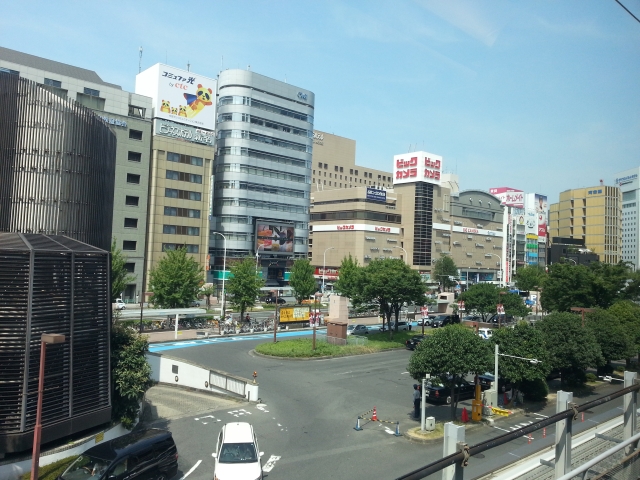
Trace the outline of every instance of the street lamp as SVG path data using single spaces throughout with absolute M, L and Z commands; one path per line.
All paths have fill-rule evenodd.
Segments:
M 500 266 L 499 271 L 500 275 L 499 286 L 501 287 L 503 284 L 502 265 L 502 258 L 498 255 L 494 253 L 489 253 L 489 255 L 495 256 L 499 258 L 500 262 Z
M 336 247 L 329 247 L 324 251 L 323 256 L 323 265 L 322 286 L 322 290 L 323 296 L 325 292 L 325 288 L 326 268 L 326 255 L 327 251 L 336 249 L 334 248 Z
M 38 394 L 36 418 L 36 423 L 34 431 L 34 435 L 32 457 L 31 480 L 37 480 L 39 467 L 40 446 L 42 426 L 41 422 L 42 410 L 42 401 L 44 386 L 44 375 L 45 369 L 46 347 L 47 344 L 57 344 L 65 342 L 65 336 L 60 334 L 42 334 L 41 339 L 40 366 L 39 371 Z
M 521 357 L 512 355 L 504 354 L 499 354 L 499 346 L 496 342 L 495 347 L 495 352 L 494 375 L 494 384 L 492 390 L 495 391 L 496 399 L 495 397 L 495 401 L 497 406 L 498 384 L 498 368 L 499 356 L 502 356 L 519 359 L 527 361 L 530 363 L 535 365 L 543 362 L 537 359 Z
M 406 249 L 402 247 L 398 246 L 392 246 L 392 248 L 402 249 L 405 255 L 405 261 L 408 265 L 408 255 Z
M 226 312 L 225 307 L 226 307 L 225 300 L 226 299 L 225 294 L 225 288 L 226 266 L 227 242 L 226 236 L 219 232 L 210 232 L 213 234 L 220 235 L 224 240 L 223 268 L 222 277 L 222 296 L 221 317 L 219 318 L 224 319 Z

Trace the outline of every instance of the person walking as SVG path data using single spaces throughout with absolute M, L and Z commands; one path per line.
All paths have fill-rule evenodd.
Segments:
M 420 418 L 421 394 L 418 383 L 413 385 L 414 390 L 413 394 L 414 412 L 414 418 Z

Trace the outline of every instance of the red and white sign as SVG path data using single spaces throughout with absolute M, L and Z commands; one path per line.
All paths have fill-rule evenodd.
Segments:
M 498 304 L 497 307 L 497 314 L 499 315 L 503 315 L 505 314 L 505 310 L 503 304 Z
M 390 227 L 377 225 L 361 224 L 323 224 L 319 225 L 313 225 L 313 231 L 316 232 L 351 231 L 365 231 L 398 235 L 400 232 L 400 227 Z
M 422 151 L 399 155 L 395 155 L 393 170 L 394 179 L 393 183 L 398 184 L 418 182 L 425 182 L 439 185 L 443 167 L 443 162 L 441 156 Z
M 464 301 L 459 301 L 458 304 L 458 310 L 462 312 L 463 311 L 465 311 L 465 305 Z
M 428 317 L 429 309 L 428 311 L 428 306 L 424 306 L 422 307 L 421 308 L 421 314 L 422 318 L 424 318 Z
M 325 280 L 334 281 L 338 280 L 339 276 L 339 270 L 334 268 L 328 268 L 324 269 L 321 267 L 316 267 L 314 274 L 314 277 L 320 279 L 324 278 Z
M 520 190 L 508 187 L 497 187 L 493 188 L 490 188 L 489 192 L 493 195 L 500 199 L 502 205 L 504 205 L 519 208 L 524 208 L 524 192 Z

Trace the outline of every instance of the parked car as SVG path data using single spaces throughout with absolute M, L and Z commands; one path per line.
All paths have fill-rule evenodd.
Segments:
M 451 315 L 437 315 L 431 322 L 431 327 L 434 328 L 443 327 L 447 325 L 455 323 L 454 322 L 454 317 Z
M 276 304 L 276 300 L 277 300 L 277 304 L 286 304 L 286 300 L 284 298 L 280 297 L 268 297 L 265 299 L 265 303 L 270 304 Z
M 215 458 L 214 478 L 218 480 L 254 480 L 263 478 L 260 458 L 265 454 L 259 451 L 258 442 L 253 428 L 249 423 L 243 422 L 229 423 L 223 426 L 218 437 L 215 452 L 211 455 Z
M 369 330 L 368 326 L 360 324 L 356 324 L 358 325 L 349 325 L 347 329 L 347 335 L 365 335 L 369 333 Z
M 481 338 L 486 339 L 488 339 L 492 337 L 492 329 L 488 328 L 479 328 L 478 330 L 478 334 Z
M 409 325 L 408 323 L 404 321 L 400 321 L 399 323 L 398 321 L 398 330 L 400 331 L 409 329 Z M 391 322 L 391 327 L 392 331 L 396 331 L 396 322 Z M 381 331 L 387 331 L 388 332 L 386 322 L 380 330 Z
M 415 335 L 406 341 L 406 347 L 410 350 L 415 350 L 420 343 L 424 340 L 425 336 L 426 335 Z
M 485 390 L 492 388 L 493 383 L 495 377 L 493 373 L 488 372 L 478 376 L 482 389 Z M 510 380 L 499 378 L 498 385 L 499 392 L 502 392 L 510 390 L 513 388 L 512 383 Z
M 190 307 L 200 307 L 200 302 L 196 299 L 195 299 L 190 302 Z
M 99 444 L 87 450 L 82 454 L 59 476 L 57 480 L 80 480 L 89 479 L 93 480 L 150 479 L 172 479 L 178 472 L 178 452 L 174 441 L 170 432 L 158 429 L 146 429 L 119 437 Z
M 426 326 L 430 326 L 432 321 L 435 317 L 436 316 L 426 316 L 428 317 L 424 317 L 417 320 L 417 324 L 418 326 L 422 326 L 423 324 Z
M 437 378 L 431 378 L 426 384 L 426 389 L 425 394 L 428 401 L 435 403 L 443 403 L 450 404 L 452 400 L 451 397 L 451 390 L 450 385 L 447 385 L 445 379 Z M 456 388 L 456 396 L 459 390 L 459 400 L 473 398 L 475 394 L 475 385 L 462 378 Z
M 112 304 L 112 308 L 115 310 L 122 310 L 126 309 L 126 305 L 121 298 L 119 298 Z

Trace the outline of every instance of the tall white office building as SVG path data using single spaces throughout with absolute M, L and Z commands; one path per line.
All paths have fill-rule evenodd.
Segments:
M 622 194 L 622 261 L 632 263 L 636 270 L 640 259 L 640 245 L 638 241 L 638 237 L 640 232 L 640 185 L 639 181 L 640 175 L 640 167 L 636 167 L 616 174 L 614 182 L 615 186 L 619 187 Z

